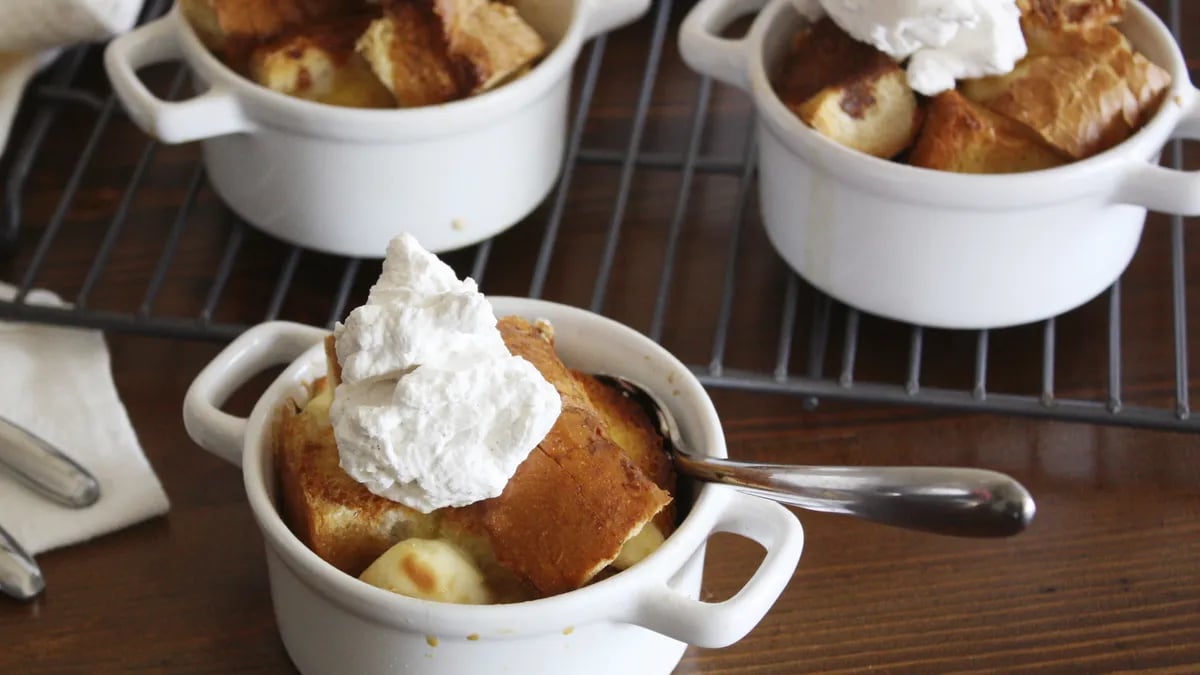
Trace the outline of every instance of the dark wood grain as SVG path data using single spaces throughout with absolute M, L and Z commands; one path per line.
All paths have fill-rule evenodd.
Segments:
M 801 513 L 807 532 L 805 553 L 788 589 L 765 620 L 744 641 L 723 650 L 688 650 L 679 673 L 1119 671 L 1129 669 L 1200 672 L 1200 438 L 1191 435 L 824 401 L 816 411 L 803 412 L 798 398 L 714 390 L 733 456 L 746 459 L 836 464 L 971 465 L 1007 471 L 1028 485 L 1039 504 L 1032 530 L 1003 542 L 951 539 L 881 528 L 833 516 Z M 185 435 L 179 412 L 185 388 L 220 345 L 110 334 L 114 374 L 140 439 L 173 502 L 169 516 L 78 546 L 40 556 L 50 589 L 33 605 L 0 602 L 0 673 L 188 672 L 291 672 L 272 617 L 262 549 L 236 470 L 198 449 Z M 737 175 L 700 174 L 691 189 L 663 337 L 665 345 L 690 364 L 708 362 L 739 188 Z M 1174 389 L 1168 222 L 1154 215 L 1123 287 L 1124 380 L 1128 400 L 1170 406 Z M 127 121 L 119 117 L 105 130 L 37 283 L 75 299 L 146 141 Z M 138 308 L 192 171 L 198 147 L 158 148 L 89 307 L 122 311 Z M 649 329 L 667 225 L 681 184 L 676 172 L 640 168 L 629 197 L 620 250 L 602 311 L 641 330 Z M 583 165 L 567 194 L 567 217 L 547 277 L 546 298 L 587 306 L 620 177 L 620 167 Z M 726 363 L 732 367 L 770 370 L 788 271 L 772 252 L 753 212 L 742 233 L 737 295 Z M 20 249 L 0 266 L 0 279 L 19 279 L 62 196 L 63 186 L 97 117 L 92 110 L 65 105 L 29 180 Z M 203 187 L 154 313 L 193 318 L 201 308 L 234 223 L 210 189 Z M 647 20 L 612 37 L 584 137 L 587 147 L 619 149 L 628 141 L 651 21 Z M 1105 298 L 1060 319 L 1058 390 L 1091 396 L 1105 394 Z M 262 319 L 286 251 L 251 229 L 214 319 L 252 323 Z M 645 151 L 683 152 L 698 85 L 668 42 L 646 122 Z M 545 207 L 496 240 L 482 285 L 489 293 L 526 294 L 549 210 Z M 992 388 L 1019 393 L 1038 392 L 1040 331 L 1028 326 L 993 335 Z M 285 318 L 324 324 L 343 262 L 306 252 L 282 312 Z M 737 158 L 744 152 L 748 106 L 742 94 L 719 85 L 713 89 L 702 148 L 708 155 Z M 860 378 L 901 381 L 907 354 L 907 327 L 868 317 L 860 350 Z M 757 546 L 726 534 L 711 540 L 704 597 L 726 598 L 749 576 L 761 555 Z M 974 345 L 971 334 L 932 332 L 927 338 L 923 382 L 968 388 Z M 1200 353 L 1200 246 L 1186 250 L 1192 361 Z M 802 370 L 814 295 L 803 290 L 791 367 Z M 244 414 L 267 380 L 264 375 L 237 394 L 228 408 Z M 79 81 L 101 94 L 107 91 L 93 58 Z M 351 302 L 361 301 L 377 265 L 361 269 Z M 1184 26 L 1200 26 L 1200 4 L 1186 0 Z M 837 327 L 826 358 L 827 371 L 841 360 Z M 1184 34 L 1188 57 L 1196 63 L 1200 36 Z M 474 263 L 468 252 L 447 257 L 462 272 Z M 1187 150 L 1190 167 L 1200 166 L 1194 145 Z M 28 128 L 31 111 L 25 110 L 17 134 Z

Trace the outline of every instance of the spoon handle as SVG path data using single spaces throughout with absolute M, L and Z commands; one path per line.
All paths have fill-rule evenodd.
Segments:
M 0 526 L 0 593 L 21 600 L 29 600 L 41 593 L 45 586 L 41 571 L 34 560 L 4 528 Z
M 62 505 L 73 508 L 85 508 L 95 503 L 100 498 L 100 486 L 96 478 L 76 462 L 45 440 L 15 423 L 0 416 L 0 468 L 8 471 L 36 492 Z
M 992 471 L 969 468 L 916 467 L 824 467 L 752 463 L 696 456 L 677 451 L 676 469 L 703 480 L 731 485 L 746 492 L 810 510 L 852 515 L 874 522 L 933 533 L 971 537 L 998 537 L 1014 535 L 1024 530 L 1035 514 L 1034 501 L 1026 489 L 1011 477 Z

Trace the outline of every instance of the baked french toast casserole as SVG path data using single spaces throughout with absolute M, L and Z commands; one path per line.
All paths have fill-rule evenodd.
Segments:
M 329 413 L 340 371 L 331 335 L 326 342 L 328 375 L 312 383 L 308 402 L 289 401 L 277 414 L 274 445 L 282 516 L 297 537 L 320 557 L 347 574 L 396 592 L 427 599 L 474 604 L 522 601 L 567 592 L 632 565 L 653 551 L 674 530 L 676 479 L 661 436 L 641 407 L 587 374 L 568 369 L 555 353 L 552 326 L 507 316 L 497 324 L 509 352 L 530 361 L 563 398 L 562 412 L 552 429 L 521 464 L 500 496 L 458 508 L 439 508 L 427 514 L 375 494 L 342 471 Z

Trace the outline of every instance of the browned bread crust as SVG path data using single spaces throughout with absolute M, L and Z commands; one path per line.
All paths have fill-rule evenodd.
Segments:
M 510 351 L 529 360 L 559 391 L 563 401 L 563 410 L 555 426 L 519 468 L 500 497 L 470 505 L 447 515 L 451 520 L 458 516 L 481 523 L 491 542 L 497 560 L 546 596 L 580 588 L 617 557 L 623 545 L 671 501 L 670 495 L 651 482 L 611 439 L 606 421 L 591 406 L 583 390 L 555 354 L 552 342 L 531 324 L 514 316 L 501 319 L 499 326 Z
M 313 384 L 311 401 L 302 409 L 289 401 L 279 413 L 275 438 L 275 463 L 281 493 L 280 506 L 284 518 L 298 538 L 322 558 L 339 569 L 356 576 L 399 539 L 417 535 L 416 530 L 425 529 L 421 514 L 406 507 L 371 493 L 341 470 L 332 431 L 328 423 L 328 407 L 333 392 L 322 378 Z
M 355 44 L 372 19 L 371 14 L 354 14 L 296 29 L 269 40 L 254 49 L 250 55 L 248 70 L 249 76 L 261 85 L 288 95 L 333 105 L 369 108 L 396 107 L 395 97 L 377 78 L 367 63 L 355 50 Z
M 383 17 L 372 23 L 358 42 L 358 51 L 370 65 L 377 77 L 394 95 L 400 106 L 407 107 L 437 104 L 465 96 L 468 90 L 468 82 L 457 70 L 450 56 L 440 20 L 425 3 L 411 2 L 397 2 L 388 6 Z
M 909 162 L 914 166 L 955 172 L 992 174 L 1021 172 L 1050 168 L 1066 163 L 1067 158 L 1044 143 L 1030 129 L 968 100 L 956 91 L 951 90 L 934 97 L 929 105 L 924 126 L 909 157 Z
M 327 376 L 331 388 L 336 388 L 341 382 L 342 369 L 336 353 L 336 341 L 333 334 L 328 334 L 323 343 L 325 354 L 327 370 Z
M 382 17 L 373 22 L 358 42 L 358 51 L 371 66 L 379 80 L 390 89 L 402 107 L 443 103 L 486 91 L 523 72 L 546 48 L 542 38 L 521 19 L 515 8 L 505 4 L 483 0 L 393 0 L 386 7 Z
M 811 127 L 838 143 L 881 158 L 892 158 L 911 144 L 920 126 L 921 113 L 916 96 L 908 85 L 906 74 L 890 57 L 868 44 L 855 40 L 839 28 L 832 20 L 825 18 L 802 30 L 797 36 L 784 68 L 778 89 L 782 101 Z
M 1017 0 L 1024 19 L 1035 21 L 1054 29 L 1062 30 L 1094 27 L 1116 23 L 1123 17 L 1126 6 L 1126 0 Z
M 206 45 L 229 65 L 275 91 L 320 102 L 357 107 L 409 107 L 442 103 L 484 92 L 525 73 L 547 48 L 541 36 L 523 20 L 511 3 L 482 0 L 180 0 L 181 10 Z
M 368 7 L 366 0 L 179 0 L 181 10 L 205 43 L 217 53 L 243 55 L 262 42 L 292 29 L 308 26 L 312 23 L 361 11 Z
M 591 404 L 605 421 L 611 438 L 626 454 L 630 461 L 661 489 L 673 496 L 676 492 L 676 477 L 671 460 L 666 452 L 662 435 L 651 426 L 646 414 L 639 406 L 615 390 L 587 374 L 576 371 L 570 371 Z M 675 506 L 673 501 L 655 517 L 654 522 L 665 537 L 673 531 L 675 522 Z
M 1156 111 L 1170 83 L 1170 75 L 1133 51 L 1122 34 L 1110 26 L 1104 25 L 1086 30 L 1070 31 L 1050 31 L 1038 28 L 1026 29 L 1031 53 L 1007 75 L 963 81 L 960 88 L 967 97 L 1034 130 L 1044 141 L 1074 159 L 1082 159 L 1112 147 L 1124 140 Z
M 866 43 L 856 40 L 843 31 L 830 18 L 824 18 L 811 25 L 804 27 L 796 35 L 783 69 L 778 88 L 780 97 L 789 105 L 797 105 L 811 98 L 827 87 L 845 87 L 864 80 L 869 80 L 899 69 L 896 63 L 886 54 Z
M 899 157 L 917 166 L 972 173 L 1002 173 L 1040 169 L 1091 156 L 1119 144 L 1147 122 L 1159 108 L 1171 83 L 1170 74 L 1133 50 L 1125 36 L 1113 26 L 1124 16 L 1127 0 L 1018 0 L 1029 54 L 1007 75 L 959 81 L 958 90 L 967 100 L 951 94 L 923 106 L 908 87 L 904 72 L 883 53 L 850 37 L 827 18 L 799 30 L 776 87 L 783 102 L 809 126 L 842 145 L 883 158 Z M 906 155 L 902 154 L 915 138 L 918 143 Z
M 433 0 L 434 12 L 441 19 L 448 47 L 448 52 L 465 75 L 470 93 L 477 93 L 491 89 L 521 73 L 547 49 L 540 35 L 527 24 L 511 4 L 481 0 Z

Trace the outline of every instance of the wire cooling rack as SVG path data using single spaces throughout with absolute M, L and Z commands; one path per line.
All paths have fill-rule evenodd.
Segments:
M 676 56 L 673 35 L 685 7 L 659 0 L 640 25 L 593 41 L 580 58 L 564 174 L 547 203 L 513 231 L 446 258 L 461 272 L 477 278 L 486 291 L 557 299 L 618 317 L 679 353 L 707 386 L 793 394 L 809 408 L 822 398 L 908 404 L 1178 430 L 1200 430 L 1190 408 L 1188 313 L 1184 221 L 1177 217 L 1152 225 L 1127 278 L 1142 269 L 1129 302 L 1120 280 L 1105 295 L 1081 309 L 1036 325 L 998 331 L 943 331 L 907 326 L 864 315 L 817 292 L 789 271 L 764 242 L 757 211 L 751 110 L 740 94 L 687 72 Z M 138 133 L 124 116 L 99 72 L 99 47 L 68 50 L 31 88 L 4 164 L 0 241 L 10 253 L 0 272 L 16 286 L 15 297 L 0 302 L 0 317 L 181 338 L 228 340 L 258 321 L 286 318 L 327 325 L 341 319 L 377 273 L 378 261 L 326 256 L 270 240 L 224 209 L 209 189 L 196 146 L 162 147 Z M 151 86 L 168 97 L 179 96 L 189 82 L 182 66 L 150 71 Z M 1164 299 L 1161 321 L 1128 325 L 1128 307 L 1155 294 Z M 703 314 L 711 332 L 672 334 L 673 316 Z M 30 290 L 48 284 L 70 303 L 64 308 L 31 303 Z M 579 187 L 603 183 L 612 199 L 601 205 L 581 203 Z M 1157 7 L 1179 34 L 1182 3 L 1176 0 Z M 528 275 L 525 287 L 490 288 L 489 278 L 514 279 L 514 268 Z M 652 285 L 630 288 L 636 271 L 656 267 Z M 604 215 L 598 228 L 573 224 L 583 210 Z M 1184 149 L 1176 142 L 1166 153 L 1169 165 L 1184 166 Z M 770 312 L 745 315 L 743 299 L 752 295 Z M 162 14 L 168 2 L 151 0 L 143 20 Z M 632 61 L 634 51 L 643 67 L 639 77 L 621 66 Z M 1017 371 L 1041 373 L 1036 382 L 1014 379 Z M 1131 354 L 1125 344 L 1155 344 Z M 70 258 L 83 241 L 86 258 Z M 73 157 L 65 167 L 46 158 Z

